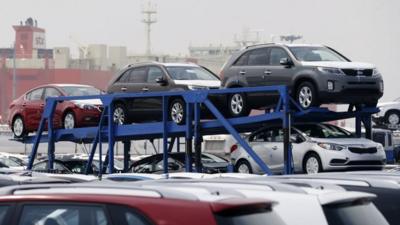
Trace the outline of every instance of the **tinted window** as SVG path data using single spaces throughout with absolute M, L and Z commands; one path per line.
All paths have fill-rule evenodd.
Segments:
M 315 47 L 306 46 L 302 47 L 289 47 L 290 50 L 299 61 L 349 61 L 342 57 L 341 55 L 330 49 L 325 47 Z
M 5 157 L 0 157 L 0 162 L 10 167 L 17 167 L 24 166 L 20 164 L 9 158 Z
M 19 225 L 83 225 L 81 224 L 90 225 L 108 225 L 109 223 L 102 207 L 98 206 L 85 206 L 63 205 L 42 205 L 44 204 L 37 205 L 31 204 L 33 205 L 25 205 L 23 208 L 22 214 L 20 218 Z
M 263 49 L 259 49 L 251 51 L 248 57 L 248 65 L 267 65 L 268 61 L 267 49 L 265 48 L 261 48 Z
M 123 75 L 121 75 L 117 82 L 126 83 L 124 82 L 129 82 L 130 76 L 130 72 L 133 70 L 128 70 L 124 72 Z
M 145 83 L 147 81 L 147 77 L 146 68 L 144 67 L 139 67 L 141 68 L 136 68 L 132 70 L 131 70 L 129 78 L 129 82 L 132 83 Z
M 243 65 L 247 65 L 248 59 L 248 55 L 249 57 L 250 52 L 247 52 L 245 53 L 239 57 L 239 59 L 233 64 L 235 65 L 239 65 L 237 66 Z
M 186 66 L 184 67 L 170 66 L 166 67 L 166 68 L 170 76 L 173 80 L 219 80 L 218 78 L 209 71 L 201 67 L 190 67 Z
M 280 65 L 280 60 L 283 58 L 289 58 L 289 57 L 285 50 L 281 48 L 271 48 L 270 51 L 269 64 L 272 65 Z
M 296 128 L 307 135 L 307 136 L 317 138 L 353 138 L 353 135 L 349 132 L 345 130 L 335 126 L 327 124 L 309 124 L 305 125 L 296 125 Z
M 361 202 L 362 203 L 355 203 L 351 203 L 341 204 L 328 205 L 323 207 L 329 225 L 378 225 L 376 224 L 385 225 L 389 225 L 383 216 L 376 208 L 373 204 L 369 202 L 365 203 Z
M 65 94 L 68 96 L 82 96 L 93 95 L 97 95 L 101 94 L 101 91 L 98 89 L 94 87 L 88 86 L 64 86 L 60 88 L 65 92 Z
M 1 206 L 0 207 L 0 225 L 5 225 L 6 223 L 5 224 L 5 219 L 7 212 L 9 208 L 9 206 L 3 206 L 5 205 Z
M 252 137 L 250 137 L 250 141 L 267 142 L 282 142 L 283 140 L 283 130 L 278 128 L 271 128 L 273 129 L 268 129 L 261 131 L 257 133 Z
M 61 95 L 59 91 L 54 88 L 46 88 L 45 91 L 45 100 L 48 97 L 59 97 Z
M 224 214 L 222 214 L 216 215 L 217 224 L 220 225 L 281 225 L 285 224 L 282 220 L 276 213 L 269 211 L 263 211 L 265 212 L 260 212 L 256 213 L 252 212 L 243 212 L 245 213 L 239 212 Z
M 27 99 L 31 101 L 35 101 L 40 100 L 42 99 L 43 89 L 44 88 L 40 88 L 35 90 L 34 90 L 30 92 L 27 96 Z
M 126 207 L 120 206 L 111 205 L 109 208 L 110 208 L 111 214 L 113 220 L 113 224 L 124 225 L 148 225 L 150 224 L 149 220 L 144 217 L 141 213 L 135 210 Z
M 148 84 L 149 83 L 156 83 L 156 79 L 163 76 L 163 71 L 158 67 L 149 67 L 147 79 Z

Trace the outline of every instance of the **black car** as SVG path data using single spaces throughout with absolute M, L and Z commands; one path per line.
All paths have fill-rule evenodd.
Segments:
M 64 174 L 70 174 L 74 173 L 79 174 L 85 174 L 85 171 L 87 163 L 87 159 L 68 157 L 62 157 L 54 159 L 53 169 L 51 172 L 48 168 L 48 161 L 47 159 L 39 161 L 32 166 L 32 171 L 39 172 L 48 172 Z M 93 159 L 92 167 L 89 170 L 89 174 L 99 174 L 99 162 L 97 159 Z M 114 160 L 114 172 L 122 172 L 123 168 L 123 163 L 117 160 Z M 105 173 L 106 167 L 103 167 L 103 173 Z
M 288 44 L 272 44 L 250 46 L 243 50 L 236 53 L 225 63 L 220 75 L 223 87 L 228 88 L 278 85 L 287 85 L 291 95 L 301 107 L 306 108 L 326 103 L 337 103 L 361 105 L 376 106 L 378 100 L 383 94 L 383 78 L 374 65 L 366 63 L 352 62 L 347 58 L 333 49 L 322 45 Z M 231 116 L 245 116 L 254 108 L 267 107 L 276 103 L 278 97 L 277 93 L 254 94 L 234 93 L 228 99 L 228 108 Z
M 136 173 L 163 173 L 163 154 L 157 154 L 145 158 L 140 160 L 133 163 L 129 171 Z M 215 155 L 207 153 L 202 153 L 201 159 L 203 171 L 200 172 L 207 173 L 220 173 L 227 172 L 228 161 L 225 159 Z M 181 152 L 182 153 L 169 153 L 168 164 L 168 168 L 169 172 L 183 172 L 185 169 L 185 153 Z M 191 161 L 194 162 L 194 159 Z
M 220 89 L 220 81 L 219 77 L 206 68 L 195 64 L 187 63 L 144 63 L 140 64 L 130 65 L 118 72 L 108 85 L 107 89 L 107 93 L 140 93 L 151 92 L 174 91 L 196 90 L 207 89 Z M 149 98 L 119 99 L 114 102 L 114 121 L 118 123 L 123 124 L 134 122 L 161 120 L 162 116 L 162 97 Z M 183 98 L 179 97 L 171 97 L 168 102 L 169 118 L 178 124 L 184 123 L 185 119 L 186 104 Z

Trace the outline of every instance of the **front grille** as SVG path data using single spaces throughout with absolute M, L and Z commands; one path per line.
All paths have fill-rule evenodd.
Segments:
M 373 70 L 371 69 L 342 69 L 343 73 L 344 73 L 349 76 L 372 76 Z
M 366 148 L 354 147 L 349 147 L 348 150 L 354 153 L 361 154 L 370 154 L 375 153 L 377 152 L 377 148 L 375 147 Z
M 373 160 L 369 160 L 367 161 L 351 161 L 346 164 L 347 165 L 352 165 L 357 166 L 355 165 L 361 166 L 376 165 L 383 165 L 385 164 L 381 161 Z

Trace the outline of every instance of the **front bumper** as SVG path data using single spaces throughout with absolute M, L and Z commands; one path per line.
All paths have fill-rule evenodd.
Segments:
M 96 109 L 92 110 L 85 110 L 78 108 L 74 110 L 74 111 L 76 119 L 76 127 L 82 127 L 93 126 L 97 126 L 100 120 L 101 113 L 102 112 Z
M 320 103 L 337 103 L 352 104 L 373 103 L 377 103 L 383 94 L 383 81 L 381 75 L 375 76 L 356 76 L 340 75 L 320 74 L 318 81 L 318 92 Z

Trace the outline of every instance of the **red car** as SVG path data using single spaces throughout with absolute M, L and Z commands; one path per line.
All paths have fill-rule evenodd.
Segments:
M 9 107 L 8 123 L 16 138 L 20 138 L 26 135 L 30 132 L 35 132 L 38 128 L 45 105 L 45 100 L 47 97 L 70 96 L 76 96 L 97 95 L 101 94 L 101 91 L 92 86 L 75 84 L 50 84 L 46 85 L 40 86 L 30 90 L 11 103 Z M 53 123 L 54 128 L 60 128 L 71 129 L 76 127 L 93 126 L 97 124 L 101 115 L 102 105 L 100 99 L 96 99 L 92 100 L 83 100 L 65 101 L 61 103 L 58 103 L 54 114 Z
M 284 225 L 283 221 L 273 210 L 271 202 L 260 199 L 251 199 L 230 197 L 221 195 L 208 196 L 208 200 L 200 200 L 194 195 L 190 195 L 176 191 L 130 187 L 118 187 L 72 186 L 63 184 L 63 186 L 26 186 L 6 188 L 1 189 L 7 191 L 0 196 L 0 224 L 18 225 L 233 225 L 237 224 L 244 225 Z

